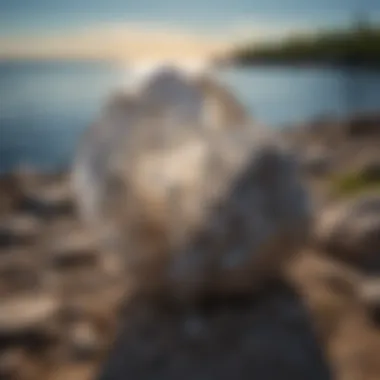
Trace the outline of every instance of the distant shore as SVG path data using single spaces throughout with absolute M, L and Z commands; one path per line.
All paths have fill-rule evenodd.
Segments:
M 366 68 L 380 70 L 380 26 L 374 26 L 358 24 L 344 30 L 328 30 L 307 35 L 299 36 L 291 36 L 275 43 L 263 43 L 259 45 L 252 44 L 248 44 L 235 49 L 225 62 L 231 65 L 242 65 L 246 66 L 251 65 L 278 65 L 331 67 Z
M 380 71 L 380 62 L 364 61 L 359 61 L 355 62 L 345 61 L 302 59 L 294 60 L 296 59 L 262 59 L 258 58 L 246 59 L 238 59 L 230 59 L 229 61 L 217 63 L 217 66 L 234 67 L 282 67 L 305 68 L 316 68 L 350 69 L 362 69 L 376 71 Z

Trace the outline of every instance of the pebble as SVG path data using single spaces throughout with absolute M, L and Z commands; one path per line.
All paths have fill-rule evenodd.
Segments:
M 101 346 L 101 340 L 99 336 L 94 328 L 90 323 L 82 321 L 73 325 L 69 332 L 69 347 L 72 358 L 76 361 L 84 361 L 93 360 L 96 355 L 100 352 Z

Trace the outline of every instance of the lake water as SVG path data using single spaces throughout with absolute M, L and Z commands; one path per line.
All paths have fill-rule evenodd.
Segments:
M 104 101 L 112 91 L 122 86 L 128 79 L 128 68 L 120 66 L 102 63 L 32 62 L 27 63 L 1 62 L 0 67 L 0 172 L 8 171 L 17 166 L 25 164 L 47 170 L 68 165 L 73 155 L 78 139 L 88 124 L 96 118 Z M 346 115 L 357 111 L 380 110 L 380 73 L 349 69 L 270 67 L 254 68 L 224 69 L 217 73 L 221 80 L 228 84 L 254 117 L 270 127 L 277 128 L 311 119 L 323 115 Z

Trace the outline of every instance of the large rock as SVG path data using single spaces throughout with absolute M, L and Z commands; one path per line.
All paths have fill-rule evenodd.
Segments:
M 128 296 L 123 320 L 125 327 L 101 376 L 101 380 L 121 380 L 127 378 L 152 379 L 253 379 L 331 379 L 300 298 L 284 284 L 270 279 L 279 277 L 287 261 L 303 244 L 309 230 L 309 203 L 299 179 L 297 165 L 292 156 L 268 132 L 250 123 L 247 117 L 240 118 L 232 96 L 223 96 L 211 79 L 191 79 L 176 72 L 164 70 L 149 77 L 138 93 L 111 103 L 97 123 L 87 131 L 75 161 L 73 179 L 80 212 L 107 249 L 123 253 Z M 214 117 L 206 118 L 209 105 L 210 96 L 213 100 Z M 209 90 L 211 85 L 219 95 L 213 96 Z
M 328 253 L 335 257 L 355 265 L 364 270 L 378 272 L 380 271 L 380 198 L 379 194 L 366 194 L 340 203 L 327 209 L 321 216 L 317 222 L 315 233 L 315 240 L 317 244 Z
M 125 262 L 131 282 L 143 291 L 172 291 L 194 295 L 205 290 L 213 292 L 239 292 L 251 288 L 269 276 L 275 276 L 287 259 L 302 245 L 308 230 L 309 212 L 307 199 L 298 177 L 298 168 L 292 156 L 272 138 L 267 130 L 249 124 L 215 128 L 193 106 L 209 96 L 207 91 L 196 91 L 202 88 L 196 80 L 192 81 L 178 73 L 165 71 L 150 76 L 138 94 L 128 96 L 126 111 L 122 103 L 111 112 L 108 108 L 95 126 L 88 131 L 79 150 L 74 169 L 74 185 L 82 215 L 99 234 L 112 234 L 125 254 Z M 215 100 L 220 108 L 227 107 L 232 98 L 220 97 Z

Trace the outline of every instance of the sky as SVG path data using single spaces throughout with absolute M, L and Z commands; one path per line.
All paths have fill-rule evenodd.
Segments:
M 233 41 L 248 39 L 255 40 L 275 38 L 294 32 L 347 24 L 355 12 L 365 12 L 374 20 L 380 20 L 380 1 L 376 0 L 191 0 L 185 1 L 173 0 L 6 0 L 0 0 L 0 56 L 48 55 L 86 55 L 115 57 L 116 53 L 122 56 L 148 56 L 157 53 L 167 55 L 171 53 L 195 55 L 202 55 L 209 51 L 222 50 Z

